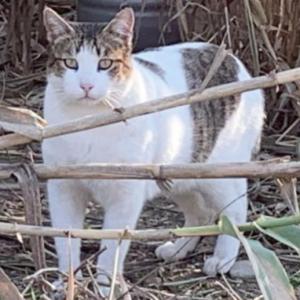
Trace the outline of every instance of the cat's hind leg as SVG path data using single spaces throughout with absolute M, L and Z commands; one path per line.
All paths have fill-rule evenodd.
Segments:
M 247 183 L 246 179 L 219 179 L 215 180 L 207 180 L 203 181 L 203 186 L 202 191 L 206 202 L 211 203 L 215 208 L 215 217 L 218 218 L 220 214 L 226 215 L 233 224 L 240 224 L 246 222 L 247 210 Z M 214 276 L 218 273 L 225 273 L 229 271 L 234 264 L 238 255 L 240 244 L 239 240 L 233 237 L 226 235 L 220 235 L 217 239 L 213 254 L 212 256 L 207 259 L 204 264 L 204 271 L 207 275 Z
M 200 212 L 203 211 L 202 205 L 203 201 L 201 195 L 196 192 L 188 192 L 179 194 L 174 197 L 172 197 L 173 201 L 177 203 L 180 209 L 184 213 L 185 221 L 184 227 L 187 227 L 203 225 L 209 221 L 205 218 L 200 218 Z M 199 240 L 198 237 L 185 237 L 176 239 L 174 242 L 169 241 L 158 247 L 155 252 L 157 257 L 162 259 L 166 261 L 173 261 L 185 258 L 188 253 L 194 250 Z

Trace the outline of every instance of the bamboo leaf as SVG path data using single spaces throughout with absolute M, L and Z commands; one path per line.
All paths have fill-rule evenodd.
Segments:
M 300 256 L 300 226 L 294 225 L 291 225 L 287 226 L 277 227 L 264 229 L 259 226 L 257 226 L 258 229 L 265 234 L 286 245 L 294 249 Z M 260 221 L 273 220 L 274 220 L 274 218 L 265 216 L 263 216 L 258 220 L 258 224 Z
M 289 281 L 289 279 L 284 269 L 279 260 L 274 252 L 264 247 L 260 242 L 252 240 L 246 239 L 243 234 L 239 231 L 237 227 L 232 224 L 228 218 L 225 216 L 221 218 L 225 224 L 226 222 L 226 230 L 229 230 L 228 233 L 234 231 L 239 239 L 243 245 L 252 264 L 256 277 L 259 286 L 261 290 L 265 300 L 296 300 L 294 291 Z
M 236 233 L 236 230 L 238 230 L 238 228 L 235 229 L 233 225 L 230 221 L 227 216 L 222 215 L 220 218 L 218 225 L 221 232 L 225 234 L 230 235 L 234 237 L 238 237 Z
M 284 299 L 289 300 L 295 300 L 295 294 L 293 288 L 290 283 L 287 275 L 285 271 L 278 258 L 274 252 L 264 247 L 260 242 L 252 240 L 247 240 L 244 238 L 243 244 L 250 260 L 252 262 L 254 271 L 256 275 L 257 280 L 261 290 L 266 300 L 280 300 Z

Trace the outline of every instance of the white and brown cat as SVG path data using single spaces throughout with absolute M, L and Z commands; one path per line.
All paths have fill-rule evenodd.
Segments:
M 132 44 L 134 25 L 134 14 L 131 8 L 122 9 L 104 29 L 99 24 L 84 24 L 67 22 L 51 9 L 45 8 L 44 19 L 49 44 L 48 79 L 44 103 L 44 115 L 50 125 L 61 123 L 74 119 L 111 110 L 106 101 L 117 100 L 123 108 L 155 99 L 185 92 L 200 86 L 212 63 L 218 48 L 208 43 L 185 43 L 153 49 L 132 54 Z M 44 140 L 42 147 L 44 162 L 49 165 L 97 163 L 139 163 L 248 162 L 260 138 L 264 116 L 264 98 L 260 89 L 238 95 L 176 108 L 132 119 L 125 122 Z M 140 180 L 59 180 L 48 180 L 48 192 L 52 226 L 64 228 L 83 228 L 86 204 L 91 200 L 101 204 L 105 211 L 103 229 L 122 229 L 135 227 L 145 201 L 160 192 L 156 182 Z M 175 180 L 169 196 L 184 213 L 186 226 L 196 226 L 214 222 L 222 210 L 235 224 L 246 221 L 247 207 L 247 179 L 208 179 L 204 180 Z M 240 241 L 222 234 L 217 240 L 213 255 L 205 261 L 203 271 L 210 275 L 228 271 L 234 263 L 238 254 Z M 232 55 L 228 55 L 210 82 L 210 86 L 249 79 L 250 75 L 240 61 Z M 165 260 L 174 260 L 182 258 L 197 245 L 198 238 L 182 238 L 172 242 L 167 242 L 156 249 L 157 256 Z M 102 240 L 102 247 L 108 248 L 98 258 L 99 269 L 110 275 L 113 269 L 115 252 L 118 242 L 113 240 Z M 68 240 L 63 238 L 55 238 L 60 270 L 68 271 Z M 121 244 L 118 270 L 121 274 L 130 242 L 125 240 Z M 80 265 L 80 239 L 72 242 L 74 269 Z

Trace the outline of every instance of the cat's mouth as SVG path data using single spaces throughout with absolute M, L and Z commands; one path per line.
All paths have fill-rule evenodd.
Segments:
M 77 100 L 82 101 L 95 101 L 99 100 L 99 99 L 92 97 L 88 96 L 84 96 L 80 98 Z
M 82 103 L 94 104 L 98 104 L 104 101 L 104 97 L 97 97 L 99 98 L 89 96 L 85 96 L 78 99 L 78 101 Z
M 76 100 L 80 103 L 88 105 L 97 105 L 102 103 L 105 104 L 105 97 L 97 97 L 99 98 L 89 96 L 86 96 L 79 98 Z

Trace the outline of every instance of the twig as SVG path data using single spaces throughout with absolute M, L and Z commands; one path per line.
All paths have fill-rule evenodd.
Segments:
M 18 180 L 23 196 L 25 209 L 26 223 L 32 225 L 42 225 L 42 219 L 41 206 L 40 191 L 39 187 L 38 180 L 35 173 L 30 164 L 22 164 L 17 167 L 12 168 L 12 173 Z M 45 255 L 44 242 L 43 237 L 30 237 L 30 242 L 32 253 L 32 255 L 36 270 L 42 269 L 46 267 L 46 260 Z
M 300 177 L 300 162 L 286 162 L 262 161 L 261 162 L 235 163 L 208 163 L 172 164 L 108 164 L 104 163 L 80 165 L 50 166 L 39 164 L 34 165 L 34 170 L 40 180 L 52 179 L 56 178 L 81 179 L 145 179 L 160 180 L 173 179 L 230 178 L 259 178 L 272 177 L 270 178 L 285 177 L 289 178 L 296 177 Z M 12 171 L 16 165 L 0 164 L 0 179 L 9 179 Z
M 73 265 L 72 244 L 72 241 L 70 235 L 68 237 L 68 248 L 69 256 L 68 254 L 69 264 L 69 272 L 67 290 L 67 300 L 74 300 L 75 290 L 74 274 Z
M 118 243 L 115 253 L 114 261 L 113 272 L 111 280 L 110 292 L 109 296 L 109 300 L 113 300 L 114 298 L 114 293 L 116 282 L 117 275 L 118 269 L 119 260 L 120 248 L 122 240 L 119 240 Z
M 235 294 L 233 294 L 231 289 L 227 287 L 222 283 L 220 281 L 216 281 L 216 285 L 220 286 L 228 295 L 228 297 L 229 295 L 231 299 L 236 300 L 240 300 L 240 298 L 237 298 Z
M 125 110 L 122 114 L 110 111 L 96 115 L 88 116 L 61 124 L 57 125 L 47 126 L 41 129 L 41 139 L 53 137 L 65 134 L 84 130 L 120 122 L 131 118 L 168 109 L 197 102 L 216 99 L 229 96 L 251 90 L 270 87 L 289 82 L 300 80 L 300 68 L 296 68 L 296 69 L 280 72 L 271 76 L 262 76 L 239 82 L 225 84 L 208 88 L 199 93 L 197 90 L 193 90 L 187 93 L 184 93 L 140 104 L 125 108 Z M 30 138 L 16 134 L 8 134 L 0 138 L 0 149 L 3 149 L 17 145 L 28 143 L 32 141 Z
M 14 284 L 6 274 L 3 270 L 4 269 L 0 268 L 0 299 L 7 300 L 24 300 L 23 296 L 20 293 L 17 288 Z
M 51 236 L 76 238 L 91 239 L 114 239 L 121 240 L 119 239 L 132 240 L 162 240 L 180 237 L 205 236 L 211 236 L 218 235 L 222 233 L 218 225 L 211 225 L 207 226 L 164 229 L 128 230 L 123 230 L 119 229 L 115 230 L 97 230 L 71 229 L 73 230 L 48 227 L 25 225 L 11 224 L 0 222 L 0 230 L 1 234 L 15 234 L 20 233 L 26 235 Z M 300 214 L 296 215 L 274 219 L 259 219 L 254 222 L 249 222 L 239 226 L 238 227 L 241 232 L 256 230 L 257 228 L 256 224 L 263 228 L 272 228 L 298 224 L 300 223 Z
M 228 290 L 228 292 L 229 290 L 231 294 L 234 299 L 239 300 L 243 300 L 239 295 L 233 288 L 230 284 L 228 280 L 227 279 L 227 278 L 224 273 L 221 273 L 222 278 L 227 286 Z
M 25 281 L 37 280 L 37 278 L 45 273 L 52 272 L 59 272 L 59 269 L 56 267 L 51 267 L 47 268 L 41 269 L 37 271 L 33 274 L 29 275 L 28 276 L 24 278 L 24 282 Z

